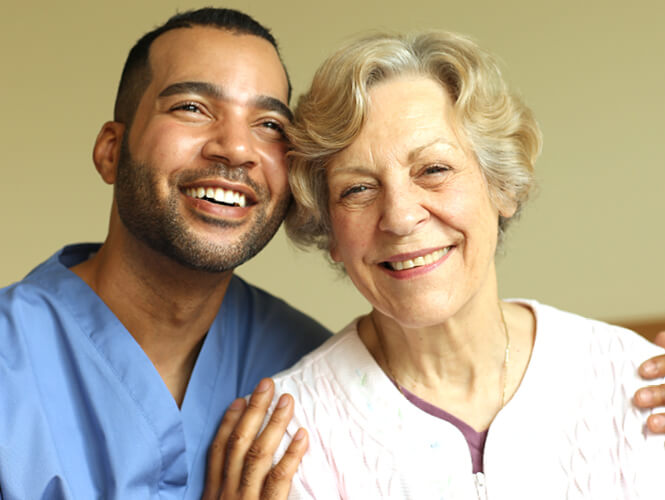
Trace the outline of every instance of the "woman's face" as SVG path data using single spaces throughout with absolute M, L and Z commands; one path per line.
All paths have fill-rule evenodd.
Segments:
M 355 285 L 376 309 L 407 327 L 423 327 L 441 323 L 464 308 L 483 303 L 482 297 L 496 299 L 494 256 L 496 250 L 499 212 L 507 218 L 514 213 L 514 207 L 497 207 L 490 198 L 488 187 L 473 153 L 463 138 L 456 134 L 453 124 L 453 105 L 446 91 L 432 79 L 420 75 L 392 79 L 372 87 L 366 123 L 355 141 L 331 162 L 327 174 L 333 235 L 330 252 L 335 261 L 342 262 Z

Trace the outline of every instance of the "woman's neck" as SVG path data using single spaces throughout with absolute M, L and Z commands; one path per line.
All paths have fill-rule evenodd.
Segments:
M 359 328 L 360 337 L 386 374 L 402 386 L 422 399 L 443 409 L 463 420 L 477 430 L 485 430 L 495 416 L 516 390 L 526 369 L 531 351 L 535 322 L 529 309 L 516 304 L 501 304 L 497 301 L 481 313 L 470 314 L 461 312 L 441 324 L 420 328 L 405 328 L 394 319 L 383 315 L 375 310 L 360 321 Z

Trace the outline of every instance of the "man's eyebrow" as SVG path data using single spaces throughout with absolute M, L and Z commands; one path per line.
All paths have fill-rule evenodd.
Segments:
M 160 92 L 159 97 L 166 97 L 179 94 L 185 94 L 189 93 L 201 95 L 220 100 L 228 99 L 222 88 L 209 82 L 191 81 L 179 82 L 170 85 Z M 282 115 L 290 122 L 293 118 L 292 113 L 288 106 L 278 99 L 268 96 L 261 95 L 252 99 L 250 103 L 253 106 L 260 109 L 277 112 Z
M 266 96 L 259 96 L 253 100 L 254 106 L 260 109 L 277 112 L 282 115 L 290 122 L 293 120 L 293 115 L 291 111 L 288 106 L 278 99 L 272 97 Z
M 190 81 L 183 82 L 178 82 L 170 85 L 160 92 L 159 97 L 165 97 L 179 94 L 190 93 L 208 96 L 213 98 L 220 99 L 224 99 L 224 94 L 221 88 L 208 82 Z

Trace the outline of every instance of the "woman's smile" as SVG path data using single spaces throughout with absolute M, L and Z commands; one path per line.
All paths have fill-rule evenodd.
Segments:
M 386 268 L 386 269 L 394 271 L 402 271 L 438 263 L 453 247 L 449 246 L 426 254 L 403 259 L 402 256 L 396 256 L 380 264 Z
M 453 105 L 448 94 L 429 77 L 407 76 L 388 80 L 372 87 L 365 123 L 353 143 L 334 158 L 327 170 L 333 238 L 330 254 L 334 260 L 343 263 L 350 278 L 375 308 L 405 324 L 435 325 L 452 316 L 477 298 L 481 289 L 493 287 L 494 257 L 497 242 L 499 209 L 493 202 L 488 186 L 475 157 L 459 134 L 455 125 Z

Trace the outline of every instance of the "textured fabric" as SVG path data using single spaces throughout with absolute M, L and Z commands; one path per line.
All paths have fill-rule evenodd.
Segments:
M 423 411 L 437 418 L 443 419 L 454 425 L 463 435 L 468 445 L 472 463 L 472 470 L 474 473 L 483 471 L 483 453 L 488 431 L 486 430 L 478 432 L 465 422 L 446 411 L 420 398 L 403 387 L 399 386 L 400 391 L 410 402 Z M 394 380 L 391 381 L 396 384 Z
M 630 331 L 570 314 L 533 302 L 525 301 L 534 311 L 538 322 L 533 355 L 520 387 L 489 428 L 484 457 L 484 473 L 473 474 L 469 450 L 462 433 L 450 423 L 427 414 L 408 402 L 380 369 L 358 337 L 355 322 L 289 370 L 276 377 L 278 393 L 289 392 L 296 398 L 296 413 L 287 433 L 292 436 L 301 425 L 310 431 L 310 446 L 298 471 L 289 498 L 344 499 L 405 498 L 418 499 L 552 499 L 665 499 L 661 478 L 665 465 L 664 437 L 647 433 L 644 423 L 649 412 L 633 408 L 630 397 L 642 383 L 635 369 L 646 358 L 663 352 Z M 281 444 L 282 451 L 289 442 L 287 437 Z
M 125 328 L 91 289 L 67 268 L 88 258 L 99 245 L 79 245 L 66 248 L 37 268 L 22 281 L 0 291 L 0 490 L 5 500 L 62 499 L 199 499 L 203 488 L 206 453 L 226 407 L 235 398 L 251 391 L 260 378 L 287 367 L 330 336 L 321 326 L 279 300 L 235 277 L 231 281 L 220 311 L 204 341 L 180 410 L 148 357 Z

